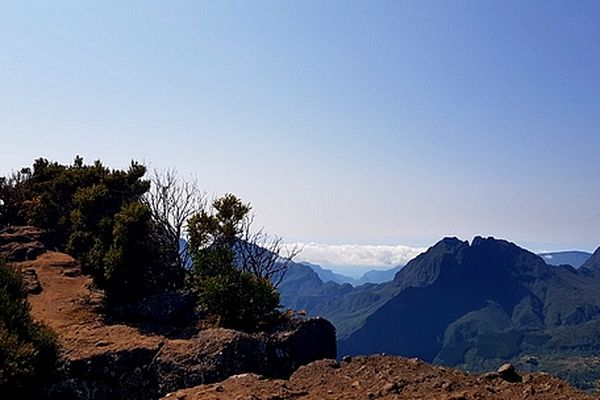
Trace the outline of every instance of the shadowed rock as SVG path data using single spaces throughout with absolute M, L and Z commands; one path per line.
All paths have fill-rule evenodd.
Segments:
M 29 226 L 24 226 L 20 227 L 11 227 L 0 230 L 0 255 L 3 255 L 9 262 L 16 262 L 32 260 L 46 251 L 46 247 L 41 242 L 46 234 L 44 230 Z
M 509 363 L 505 363 L 498 368 L 497 372 L 500 377 L 501 378 L 506 381 L 514 383 L 522 381 L 522 377 L 517 373 L 513 365 Z

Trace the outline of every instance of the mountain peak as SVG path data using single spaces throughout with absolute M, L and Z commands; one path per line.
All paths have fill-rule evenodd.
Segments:
M 470 244 L 455 237 L 445 237 L 406 265 L 396 276 L 394 281 L 398 287 L 420 287 L 429 285 L 440 279 L 449 283 L 465 280 L 476 281 L 487 281 L 491 279 L 506 280 L 511 273 L 517 276 L 533 276 L 538 277 L 544 272 L 539 269 L 546 265 L 541 258 L 509 241 L 492 237 L 475 236 Z
M 592 255 L 581 267 L 582 270 L 590 271 L 591 272 L 600 271 L 600 247 L 598 247 Z

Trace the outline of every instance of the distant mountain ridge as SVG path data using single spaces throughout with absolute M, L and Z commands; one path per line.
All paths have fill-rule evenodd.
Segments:
M 386 353 L 415 357 L 441 364 L 461 367 L 474 371 L 491 369 L 503 362 L 522 363 L 525 368 L 546 370 L 564 377 L 581 387 L 590 387 L 600 376 L 600 365 L 594 364 L 593 359 L 600 348 L 600 249 L 578 270 L 569 266 L 553 266 L 546 264 L 542 258 L 507 241 L 477 237 L 470 243 L 454 238 L 444 239 L 410 262 L 396 276 L 393 283 L 398 292 L 365 319 L 362 326 L 338 342 L 340 354 L 359 354 Z M 563 368 L 569 362 L 581 366 L 581 370 Z M 521 360 L 530 358 L 536 361 L 528 365 Z
M 355 278 L 330 270 L 319 265 L 307 262 L 302 262 L 301 264 L 308 266 L 316 273 L 323 282 L 334 282 L 342 285 L 347 283 L 353 286 L 358 286 L 369 283 L 384 283 L 393 280 L 395 274 L 405 265 L 400 265 L 384 270 L 372 269 L 362 274 L 361 278 Z
M 558 252 L 553 252 L 537 253 L 547 264 L 556 266 L 561 265 L 570 265 L 577 269 L 581 267 L 591 256 L 592 254 L 587 252 L 581 251 L 562 251 Z
M 387 282 L 393 280 L 397 272 L 401 270 L 405 265 L 399 265 L 392 268 L 383 270 L 379 270 L 373 269 L 366 272 L 357 281 L 357 285 L 368 283 L 382 283 Z
M 593 361 L 600 350 L 600 248 L 578 269 L 568 265 L 550 266 L 543 258 L 508 241 L 491 238 L 475 237 L 471 243 L 455 238 L 444 238 L 397 272 L 393 280 L 380 284 L 366 284 L 358 287 L 324 281 L 308 266 L 292 266 L 280 288 L 283 304 L 307 311 L 309 315 L 324 316 L 333 322 L 337 329 L 339 355 L 384 353 L 421 358 L 426 361 L 478 371 L 490 370 L 507 361 L 516 364 L 519 369 L 548 371 L 569 380 L 580 388 L 591 388 L 600 376 L 600 362 Z
M 348 283 L 354 286 L 356 285 L 356 279 L 346 275 L 332 271 L 319 265 L 307 262 L 300 263 L 311 268 L 319 277 L 323 282 L 327 282 L 331 281 L 339 284 L 343 284 Z

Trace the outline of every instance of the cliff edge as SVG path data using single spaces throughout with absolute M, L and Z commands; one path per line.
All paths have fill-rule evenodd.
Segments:
M 243 373 L 255 373 L 274 378 L 287 378 L 300 366 L 319 359 L 336 357 L 335 327 L 322 318 L 287 320 L 266 332 L 250 333 L 221 328 L 202 320 L 163 323 L 160 318 L 148 321 L 131 318 L 132 309 L 138 317 L 148 311 L 157 312 L 156 308 L 168 308 L 167 316 L 187 306 L 183 296 L 174 293 L 151 299 L 145 304 L 133 305 L 118 318 L 105 314 L 103 307 L 103 293 L 93 287 L 92 278 L 81 273 L 79 263 L 69 255 L 49 250 L 42 244 L 43 232 L 33 227 L 20 227 L 0 232 L 0 249 L 13 268 L 17 268 L 23 272 L 28 290 L 32 317 L 48 325 L 57 333 L 63 362 L 55 380 L 47 389 L 47 397 L 51 399 L 153 399 L 178 389 L 220 381 L 230 376 Z

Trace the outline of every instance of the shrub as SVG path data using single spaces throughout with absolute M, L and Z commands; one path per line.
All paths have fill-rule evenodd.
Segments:
M 40 158 L 35 160 L 32 168 L 25 168 L 11 177 L 0 179 L 0 224 L 31 224 L 47 230 L 54 245 L 77 258 L 85 273 L 92 275 L 97 286 L 106 290 L 108 302 L 114 303 L 135 300 L 147 294 L 153 294 L 172 289 L 183 282 L 182 276 L 183 272 L 174 267 L 178 254 L 165 250 L 158 239 L 159 226 L 152 219 L 141 199 L 151 184 L 143 178 L 147 168 L 133 161 L 127 170 L 111 170 L 98 161 L 86 166 L 80 157 L 76 157 L 72 165 L 63 165 Z
M 22 281 L 19 273 L 8 266 L 0 259 L 0 393 L 6 398 L 25 397 L 32 396 L 40 387 L 45 378 L 53 371 L 57 356 L 56 335 L 47 327 L 33 321 L 29 313 L 29 305 L 26 300 Z
M 278 253 L 267 250 L 252 242 L 245 242 L 251 219 L 248 215 L 251 209 L 250 205 L 242 203 L 235 195 L 228 194 L 213 201 L 213 212 L 203 211 L 195 215 L 189 220 L 188 227 L 190 242 L 190 251 L 193 262 L 190 281 L 193 291 L 197 294 L 199 307 L 205 312 L 218 316 L 222 325 L 243 330 L 257 330 L 272 322 L 279 316 L 279 293 L 273 285 L 271 279 L 273 261 L 279 258 Z M 257 257 L 241 257 L 240 249 L 246 249 L 246 256 L 252 252 Z M 251 266 L 248 261 L 253 261 Z
M 110 301 L 120 303 L 131 301 L 178 287 L 182 281 L 183 272 L 178 264 L 171 264 L 164 258 L 164 250 L 159 247 L 153 239 L 154 233 L 154 226 L 148 206 L 135 202 L 124 206 L 115 217 L 112 243 L 106 254 L 104 261 L 105 269 L 105 290 Z
M 279 305 L 279 293 L 268 280 L 257 277 L 249 273 L 233 269 L 227 272 L 203 279 L 199 285 L 198 298 L 200 308 L 206 312 L 217 315 L 224 326 L 239 329 L 254 331 L 259 330 L 275 320 L 280 315 L 277 311 Z

